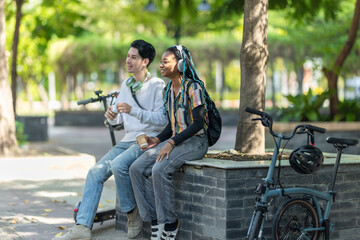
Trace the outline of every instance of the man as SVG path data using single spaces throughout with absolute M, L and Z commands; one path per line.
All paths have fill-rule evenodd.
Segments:
M 119 95 L 114 106 L 109 106 L 105 114 L 105 116 L 111 124 L 124 123 L 125 135 L 119 143 L 115 146 L 98 162 L 89 171 L 86 179 L 83 196 L 79 210 L 77 214 L 76 225 L 70 229 L 68 233 L 63 236 L 53 238 L 53 240 L 66 240 L 87 239 L 91 240 L 91 229 L 98 206 L 104 182 L 113 174 L 114 174 L 120 208 L 122 212 L 126 212 L 128 217 L 128 238 L 135 238 L 141 231 L 143 224 L 139 214 L 131 184 L 129 173 L 129 167 L 143 152 L 136 143 L 136 136 L 140 133 L 144 133 L 148 136 L 155 136 L 163 129 L 167 122 L 163 110 L 162 91 L 165 85 L 164 81 L 151 75 L 146 69 L 153 60 L 155 56 L 155 50 L 152 45 L 142 40 L 136 40 L 131 44 L 126 61 L 128 72 L 134 75 L 122 83 Z

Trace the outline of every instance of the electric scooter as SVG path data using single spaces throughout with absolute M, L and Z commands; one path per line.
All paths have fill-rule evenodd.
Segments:
M 107 95 L 102 95 L 102 90 L 98 90 L 96 91 L 95 92 L 96 98 L 91 98 L 84 100 L 78 101 L 77 104 L 80 105 L 85 105 L 91 103 L 98 102 L 102 102 L 104 107 L 105 112 L 107 111 L 108 103 L 107 99 L 109 98 L 110 101 L 109 104 L 112 105 L 114 101 L 117 97 L 119 93 L 118 92 L 114 92 Z M 105 210 L 99 211 L 97 212 L 94 218 L 94 223 L 99 222 L 101 224 L 105 221 L 116 218 L 116 210 L 114 209 L 107 209 L 109 210 Z M 110 138 L 111 136 L 112 145 L 115 146 L 116 144 L 115 136 L 114 134 L 114 130 L 119 130 L 123 127 L 119 125 L 112 126 L 105 118 L 104 124 L 109 128 Z M 74 218 L 76 224 L 76 220 L 77 214 L 81 204 L 81 200 L 75 205 L 74 212 Z

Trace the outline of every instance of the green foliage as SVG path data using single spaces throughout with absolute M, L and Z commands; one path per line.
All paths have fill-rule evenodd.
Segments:
M 327 120 L 327 116 L 320 114 L 320 109 L 323 105 L 324 101 L 329 97 L 331 91 L 326 91 L 318 95 L 314 94 L 311 89 L 305 94 L 299 94 L 294 96 L 290 95 L 286 96 L 286 97 L 290 104 L 289 108 L 280 108 L 280 119 L 283 121 L 322 121 Z
M 237 91 L 239 94 L 240 88 L 240 82 L 241 84 L 240 77 L 241 73 L 240 66 L 240 62 L 237 60 L 235 60 L 229 64 L 226 68 L 225 73 L 225 84 L 229 89 L 233 91 Z
M 303 22 L 307 20 L 313 20 L 317 16 L 322 14 L 323 18 L 327 20 L 336 18 L 336 14 L 340 8 L 340 1 L 332 0 L 319 0 L 315 1 L 303 0 L 269 0 L 269 10 L 284 10 L 288 17 L 299 22 Z M 233 15 L 239 15 L 243 14 L 245 0 L 215 0 L 215 3 L 213 5 L 213 19 L 218 20 L 223 18 L 227 18 Z
M 102 65 L 125 59 L 129 46 L 128 44 L 122 44 L 99 36 L 91 35 L 86 35 L 79 38 L 69 38 L 54 42 L 49 50 L 50 59 L 56 64 L 59 71 L 63 77 L 68 73 L 76 74 L 80 72 L 87 73 L 101 69 Z
M 201 0 L 154 0 L 157 12 L 147 12 L 143 9 L 149 1 L 145 0 L 132 1 L 122 0 L 38 0 L 24 2 L 23 9 L 23 18 L 21 23 L 18 59 L 18 74 L 24 85 L 19 84 L 19 88 L 30 82 L 28 86 L 35 86 L 40 82 L 46 83 L 48 73 L 56 69 L 57 90 L 64 90 L 66 76 L 75 76 L 81 72 L 88 80 L 90 72 L 96 72 L 103 84 L 103 72 L 108 70 L 114 72 L 124 69 L 124 61 L 131 41 L 141 38 L 154 44 L 158 54 L 150 70 L 158 69 L 158 61 L 165 49 L 175 43 L 174 36 L 179 25 L 181 34 L 180 43 L 189 48 L 200 76 L 210 85 L 214 83 L 215 70 L 211 68 L 215 61 L 221 61 L 225 69 L 225 85 L 229 91 L 236 91 L 240 83 L 240 69 L 231 64 L 233 60 L 239 60 L 241 46 L 244 0 L 208 0 L 212 10 L 205 12 L 198 12 L 197 7 Z M 269 63 L 278 57 L 282 58 L 286 69 L 295 71 L 301 67 L 305 59 L 322 58 L 325 64 L 332 63 L 335 55 L 344 44 L 348 29 L 343 26 L 348 26 L 352 16 L 355 0 L 334 1 L 328 0 L 311 1 L 307 0 L 270 0 L 269 5 L 269 32 L 268 37 L 270 57 Z M 7 51 L 11 53 L 11 48 L 16 9 L 14 0 L 5 0 L 6 31 L 7 37 L 6 41 Z M 359 40 L 344 66 L 347 74 L 360 75 L 358 65 L 360 43 Z M 33 98 L 38 99 L 35 92 Z M 68 93 L 74 90 L 68 88 Z
M 339 103 L 337 107 L 338 113 L 335 117 L 335 121 L 360 121 L 360 104 L 358 99 L 353 99 L 355 100 L 345 100 Z
M 281 57 L 297 65 L 297 67 L 301 66 L 306 59 L 321 58 L 322 62 L 322 67 L 331 67 L 336 57 L 347 41 L 347 36 L 352 19 L 355 4 L 355 0 L 348 0 L 344 1 L 338 1 L 336 8 L 336 19 L 331 18 L 324 18 L 324 10 L 312 17 L 312 21 L 309 21 L 304 24 L 292 21 L 287 16 L 288 8 L 285 12 L 273 11 L 269 11 L 269 31 L 268 35 L 269 43 L 270 61 L 272 61 L 277 57 Z M 356 75 L 360 74 L 357 62 L 359 58 L 360 42 L 357 41 L 342 69 L 338 69 L 338 74 L 345 72 L 348 74 Z
M 25 134 L 24 133 L 24 124 L 22 122 L 16 121 L 15 120 L 16 133 L 16 137 L 18 145 L 21 146 L 27 144 L 27 140 L 28 136 Z
M 24 1 L 22 12 L 23 16 L 21 20 L 20 31 L 20 35 L 17 58 L 17 71 L 19 79 L 18 87 L 24 89 L 29 85 L 37 85 L 46 78 L 48 73 L 53 70 L 49 63 L 47 52 L 49 42 L 53 39 L 68 36 L 79 36 L 85 31 L 74 23 L 77 21 L 82 21 L 85 19 L 74 10 L 74 5 L 79 4 L 79 1 L 75 0 L 51 1 L 53 0 L 40 0 L 38 1 Z M 15 23 L 15 1 L 8 1 L 7 9 L 9 13 L 7 25 L 6 32 L 7 37 L 6 46 L 9 52 L 11 52 L 12 42 Z M 9 67 L 11 64 L 11 58 L 9 58 Z M 36 98 L 37 96 L 32 96 Z
M 98 35 L 85 35 L 78 38 L 61 39 L 53 42 L 50 47 L 48 54 L 51 61 L 56 67 L 58 74 L 64 82 L 66 74 L 70 73 L 74 75 L 78 73 L 88 74 L 92 72 L 99 72 L 110 67 L 115 72 L 120 65 L 117 63 L 125 64 L 125 59 L 131 42 L 122 41 L 122 42 L 115 41 Z M 233 49 L 240 48 L 240 43 L 236 40 L 232 38 L 218 38 L 206 40 L 202 40 L 191 38 L 184 38 L 180 43 L 188 48 L 191 52 L 195 65 L 197 69 L 206 69 L 200 65 L 207 65 L 207 60 L 213 63 L 216 61 L 221 61 L 225 64 L 235 59 L 239 59 L 240 51 L 234 51 Z M 174 44 L 173 38 L 161 38 L 161 39 L 146 37 L 140 35 L 135 38 L 141 38 L 152 43 L 157 51 L 157 55 L 152 67 L 158 68 L 158 63 L 164 51 L 170 46 Z M 226 82 L 226 85 L 235 89 L 239 89 L 240 79 L 239 68 L 230 65 L 230 70 L 232 74 Z M 230 81 L 236 81 L 233 83 Z

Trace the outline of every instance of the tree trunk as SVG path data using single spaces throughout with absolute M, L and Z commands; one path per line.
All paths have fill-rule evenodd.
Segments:
M 333 65 L 329 68 L 323 68 L 323 72 L 328 82 L 328 86 L 332 93 L 330 97 L 330 113 L 332 120 L 338 112 L 336 108 L 338 103 L 338 89 L 337 91 L 338 83 L 338 75 L 342 68 L 344 63 L 355 43 L 358 29 L 359 28 L 360 14 L 360 0 L 357 0 L 355 5 L 354 14 L 351 26 L 348 34 L 348 38 L 346 42 L 341 51 L 337 57 Z
M 22 14 L 21 12 L 23 1 L 24 0 L 15 0 L 16 4 L 16 20 L 15 25 L 13 42 L 12 47 L 12 56 L 11 77 L 11 85 L 13 100 L 12 99 L 14 112 L 16 115 L 16 111 L 17 87 L 17 56 L 19 40 L 19 31 Z
M 244 17 L 244 25 L 242 46 L 240 54 L 241 66 L 241 78 L 240 101 L 239 116 L 237 126 L 235 149 L 242 152 L 260 154 L 265 152 L 265 143 L 264 128 L 259 121 L 251 121 L 255 116 L 244 111 L 247 106 L 263 111 L 265 107 L 266 68 L 269 56 L 267 38 L 268 10 L 268 0 L 245 0 Z
M 7 61 L 5 53 L 5 23 L 4 6 L 5 0 L 0 0 L 0 94 L 1 98 L 0 105 L 0 155 L 6 154 L 13 150 L 17 150 L 17 144 L 15 132 L 15 122 L 13 109 L 12 102 L 12 98 L 11 89 L 9 85 L 8 78 L 8 72 Z

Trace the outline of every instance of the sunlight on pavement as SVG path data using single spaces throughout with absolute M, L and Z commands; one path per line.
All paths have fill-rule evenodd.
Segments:
M 77 196 L 80 194 L 76 192 L 54 192 L 44 191 L 40 191 L 33 194 L 36 196 L 52 198 L 65 197 L 73 196 Z
M 93 156 L 86 154 L 80 154 L 77 156 L 51 157 L 40 157 L 36 158 L 26 157 L 22 157 L 0 158 L 0 165 L 2 166 L 0 169 L 0 181 L 9 181 L 18 179 L 25 180 L 39 180 L 64 179 L 75 179 L 73 178 L 84 179 L 86 176 L 89 168 L 95 164 L 95 159 Z

